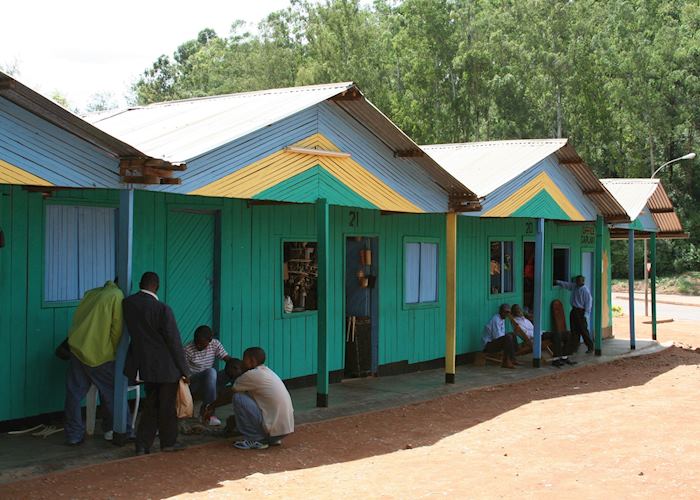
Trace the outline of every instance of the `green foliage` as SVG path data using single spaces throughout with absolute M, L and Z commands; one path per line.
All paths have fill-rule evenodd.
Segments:
M 172 57 L 160 56 L 133 87 L 137 102 L 141 103 L 297 85 L 353 80 L 383 112 L 419 143 L 467 141 L 567 136 L 600 177 L 645 177 L 664 162 L 698 148 L 700 129 L 700 6 L 697 0 L 517 0 L 376 0 L 371 4 L 357 0 L 330 0 L 320 3 L 303 0 L 291 0 L 289 8 L 269 14 L 260 24 L 256 35 L 245 31 L 242 22 L 234 22 L 228 36 L 221 37 L 208 28 L 176 49 Z M 679 269 L 700 269 L 700 185 L 695 176 L 696 161 L 675 164 L 660 174 L 691 237 L 688 241 L 658 242 L 659 272 L 672 273 Z M 613 252 L 614 270 L 625 272 L 626 247 L 617 246 Z

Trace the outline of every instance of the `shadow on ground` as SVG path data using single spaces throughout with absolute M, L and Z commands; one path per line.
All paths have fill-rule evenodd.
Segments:
M 639 386 L 679 366 L 700 364 L 700 349 L 693 350 L 671 347 L 663 351 L 644 356 L 631 357 L 564 371 L 551 371 L 537 378 L 466 391 L 400 407 L 303 425 L 278 448 L 259 451 L 241 451 L 231 448 L 230 441 L 205 444 L 174 454 L 157 454 L 120 460 L 47 475 L 0 486 L 0 497 L 54 498 L 62 495 L 73 498 L 92 497 L 166 497 L 187 493 L 208 492 L 215 495 L 222 482 L 240 479 L 255 473 L 269 474 L 351 461 L 433 444 L 444 438 L 458 433 L 534 401 Z

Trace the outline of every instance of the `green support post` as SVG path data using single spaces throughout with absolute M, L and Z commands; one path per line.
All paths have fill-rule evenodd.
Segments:
M 650 257 L 651 263 L 651 306 L 652 328 L 652 339 L 657 341 L 657 320 L 656 297 L 656 233 L 651 233 L 650 239 L 651 253 Z
M 331 318 L 330 303 L 328 295 L 329 290 L 330 252 L 329 207 L 327 199 L 318 199 L 316 203 L 317 229 L 318 275 L 318 330 L 317 335 L 318 339 L 317 374 L 317 394 L 316 407 L 328 407 L 329 380 L 328 361 L 329 318 Z
M 602 328 L 603 320 L 602 315 L 603 293 L 603 256 L 604 221 L 602 216 L 598 215 L 596 220 L 595 235 L 594 290 L 593 298 L 594 300 L 594 320 L 595 356 L 602 356 Z
M 630 350 L 636 350 L 635 316 L 635 301 L 634 284 L 635 280 L 634 271 L 634 256 L 635 236 L 634 229 L 630 228 L 628 231 L 628 279 L 629 311 L 630 345 Z

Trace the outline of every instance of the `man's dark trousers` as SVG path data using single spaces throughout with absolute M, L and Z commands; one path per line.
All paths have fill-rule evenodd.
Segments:
M 515 348 L 516 342 L 512 334 L 508 333 L 492 341 L 488 342 L 484 348 L 484 352 L 491 353 L 497 353 L 502 351 L 506 357 L 511 360 L 515 360 Z
M 572 348 L 571 352 L 575 352 L 581 337 L 583 337 L 583 340 L 588 350 L 593 350 L 594 346 L 589 334 L 587 321 L 585 315 L 585 309 L 573 307 L 570 314 L 570 323 L 572 335 L 571 344 L 572 342 Z
M 143 410 L 137 431 L 136 444 L 137 449 L 150 450 L 158 430 L 161 449 L 175 444 L 178 433 L 178 427 L 176 407 L 176 400 L 179 382 L 171 383 L 145 383 L 146 398 L 143 405 Z
M 563 340 L 562 334 L 559 332 L 542 332 L 542 341 L 550 341 L 552 344 L 552 352 L 554 357 L 557 358 L 561 357 L 564 351 L 564 346 L 570 337 L 569 332 L 565 332 L 565 336 L 566 340 Z M 566 354 L 569 354 L 567 350 Z

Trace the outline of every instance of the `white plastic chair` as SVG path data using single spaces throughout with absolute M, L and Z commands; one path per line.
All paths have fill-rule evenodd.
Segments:
M 97 402 L 97 397 L 98 391 L 95 385 L 92 384 L 86 396 L 86 434 L 93 435 L 95 427 Z M 134 409 L 132 417 L 131 428 L 135 430 L 135 425 L 140 403 L 140 385 L 133 386 L 128 386 L 127 392 L 134 391 L 136 392 Z

